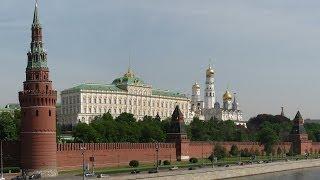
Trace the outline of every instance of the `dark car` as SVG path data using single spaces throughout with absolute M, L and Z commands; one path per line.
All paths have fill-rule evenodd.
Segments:
M 37 179 L 41 179 L 41 174 L 34 174 L 30 176 L 29 177 L 30 180 Z
M 16 177 L 11 180 L 26 180 L 28 178 L 25 176 L 16 176 Z
M 191 168 L 190 166 L 188 170 L 196 170 L 198 168 L 192 166 Z
M 148 172 L 150 174 L 158 173 L 158 170 L 157 169 L 153 169 Z
M 131 171 L 131 174 L 139 174 L 141 172 L 138 170 L 135 170 Z

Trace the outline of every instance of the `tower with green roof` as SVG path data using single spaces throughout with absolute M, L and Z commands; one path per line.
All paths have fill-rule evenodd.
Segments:
M 25 173 L 30 174 L 40 173 L 42 177 L 57 176 L 56 147 L 56 105 L 57 93 L 52 86 L 52 82 L 49 78 L 49 69 L 47 65 L 47 54 L 44 49 L 42 35 L 42 27 L 39 18 L 38 5 L 36 1 L 34 12 L 31 30 L 31 38 L 30 49 L 27 54 L 28 58 L 26 70 L 26 79 L 23 84 L 23 90 L 19 92 L 19 100 L 21 108 L 21 114 L 22 114 L 20 139 L 21 141 L 21 168 Z

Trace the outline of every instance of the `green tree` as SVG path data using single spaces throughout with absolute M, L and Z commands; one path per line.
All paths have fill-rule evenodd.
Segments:
M 282 152 L 281 148 L 279 146 L 277 149 L 277 153 L 278 157 L 281 156 Z
M 78 123 L 73 132 L 73 136 L 74 136 L 76 142 L 81 142 L 92 143 L 99 142 L 99 136 L 95 129 L 91 126 L 85 123 Z
M 10 140 L 16 140 L 18 139 L 18 135 L 17 124 L 15 121 L 14 117 L 9 113 L 8 112 L 4 112 L 0 114 L 0 139 L 5 141 Z
M 236 145 L 232 145 L 231 149 L 229 153 L 230 155 L 234 156 L 238 156 L 239 154 L 239 150 L 237 146 Z
M 214 154 L 217 158 L 218 160 L 226 157 L 227 155 L 226 148 L 222 147 L 220 144 L 216 144 L 214 148 Z
M 139 166 L 139 161 L 135 160 L 131 160 L 129 163 L 130 168 L 131 167 L 136 168 Z
M 279 142 L 279 138 L 275 131 L 267 125 L 265 125 L 261 130 L 259 133 L 259 139 L 262 144 L 264 144 L 265 148 L 265 152 L 267 153 L 268 156 L 271 152 L 272 153 L 273 146 L 278 142 Z

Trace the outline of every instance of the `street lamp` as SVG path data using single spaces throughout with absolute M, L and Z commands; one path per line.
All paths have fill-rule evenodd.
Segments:
M 2 144 L 0 145 L 1 147 L 0 146 L 1 152 L 1 176 L 0 180 L 5 180 L 3 173 L 3 146 L 2 142 L 3 144 L 3 140 L 2 139 L 0 144 Z
M 85 154 L 86 146 L 85 148 L 84 143 L 82 143 L 82 147 L 80 148 L 82 152 L 82 156 L 83 160 L 82 158 L 83 162 L 83 180 L 85 180 Z

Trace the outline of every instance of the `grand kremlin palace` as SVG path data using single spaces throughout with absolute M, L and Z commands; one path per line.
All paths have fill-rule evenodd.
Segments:
M 188 119 L 189 111 L 190 99 L 184 94 L 179 93 L 166 90 L 153 89 L 152 86 L 145 83 L 133 73 L 130 67 L 127 72 L 121 77 L 116 79 L 110 84 L 81 84 L 61 92 L 61 105 L 58 109 L 58 124 L 63 125 L 71 125 L 73 126 L 79 122 L 89 123 L 97 116 L 110 112 L 113 117 L 116 117 L 125 112 L 133 114 L 136 118 L 140 120 L 145 116 L 150 116 L 154 117 L 158 116 L 163 119 L 170 117 L 175 108 L 176 105 L 179 105 L 185 118 Z

